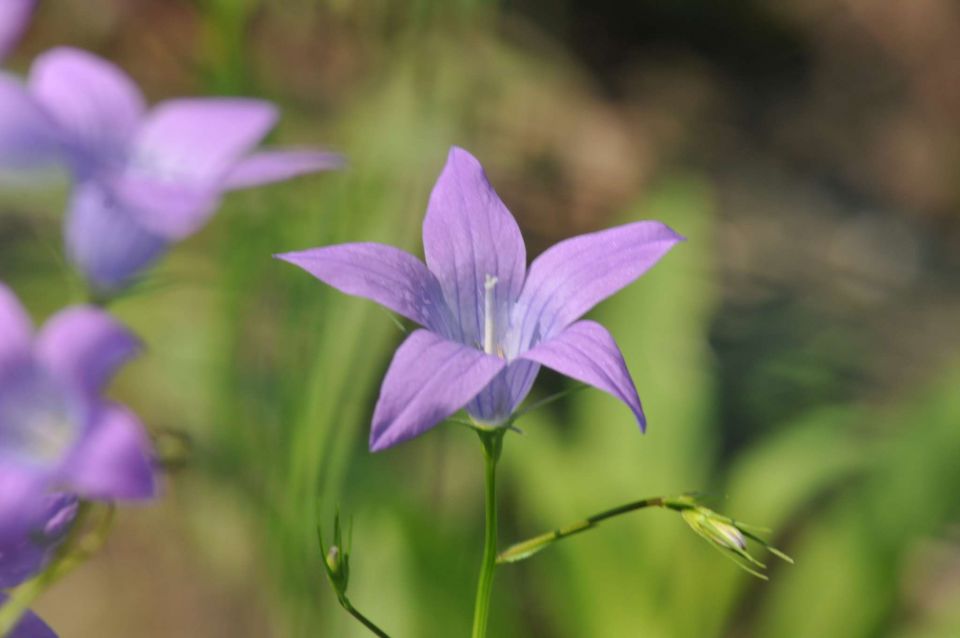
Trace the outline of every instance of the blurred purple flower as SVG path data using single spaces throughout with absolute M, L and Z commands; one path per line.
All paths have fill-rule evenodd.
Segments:
M 0 548 L 37 531 L 37 521 L 48 524 L 44 519 L 53 492 L 68 492 L 90 500 L 146 499 L 154 496 L 156 489 L 148 442 L 143 426 L 130 411 L 101 397 L 102 390 L 115 371 L 141 349 L 138 340 L 106 313 L 93 307 L 70 307 L 51 318 L 34 338 L 31 322 L 13 293 L 0 283 Z
M 48 494 L 42 498 L 44 504 L 40 508 L 34 521 L 26 526 L 22 534 L 0 545 L 0 589 L 13 588 L 41 571 L 51 557 L 53 552 L 64 538 L 76 516 L 78 499 L 73 494 Z
M 56 634 L 41 620 L 36 615 L 31 612 L 27 611 L 7 638 L 57 638 Z M 0 607 L 6 602 L 6 596 L 0 592 Z
M 64 232 L 69 257 L 98 289 L 116 289 L 158 258 L 170 244 L 198 231 L 213 214 L 227 191 L 252 187 L 342 166 L 342 158 L 336 154 L 308 149 L 253 151 L 277 122 L 278 110 L 267 101 L 237 98 L 201 98 L 168 100 L 148 111 L 143 96 L 129 77 L 113 64 L 85 51 L 60 47 L 41 55 L 33 64 L 26 87 L 10 76 L 0 76 L 0 162 L 18 169 L 53 162 L 65 163 L 76 182 Z
M 37 0 L 0 0 L 0 62 L 4 59 L 19 41 L 28 24 Z
M 465 150 L 454 147 L 431 195 L 422 231 L 426 263 L 395 247 L 370 243 L 347 244 L 277 255 L 347 294 L 368 298 L 427 328 L 414 331 L 398 349 L 387 372 L 373 416 L 370 446 L 375 452 L 418 435 L 465 406 L 474 421 L 491 426 L 504 424 L 529 392 L 541 365 L 612 394 L 629 406 L 641 428 L 646 427 L 639 398 L 620 351 L 609 332 L 596 322 L 578 319 L 591 308 L 643 274 L 682 238 L 661 222 L 643 221 L 569 239 L 550 248 L 526 268 L 525 245 L 515 220 L 490 185 L 479 162 Z

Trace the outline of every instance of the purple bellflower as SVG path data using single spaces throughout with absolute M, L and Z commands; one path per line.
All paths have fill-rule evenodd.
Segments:
M 0 62 L 6 57 L 19 41 L 29 21 L 35 7 L 36 0 L 0 0 Z
M 52 163 L 65 164 L 73 179 L 74 187 L 65 224 L 65 240 L 68 257 L 99 290 L 115 290 L 157 259 L 172 244 L 198 231 L 216 210 L 225 192 L 276 182 L 304 174 L 337 168 L 343 163 L 340 155 L 310 149 L 254 150 L 276 123 L 278 110 L 267 101 L 237 98 L 202 98 L 165 100 L 148 111 L 143 95 L 126 74 L 110 62 L 78 49 L 58 48 L 41 55 L 32 66 L 26 86 L 10 76 L 0 76 L 0 163 L 18 169 Z
M 57 314 L 34 336 L 29 318 L 11 291 L 0 283 L 0 548 L 15 546 L 24 535 L 45 536 L 55 514 L 51 514 L 51 494 L 66 493 L 92 500 L 140 500 L 154 497 L 156 489 L 148 439 L 141 423 L 129 410 L 102 397 L 103 388 L 116 370 L 141 349 L 139 341 L 105 312 L 91 307 L 70 307 Z
M 639 398 L 619 349 L 610 333 L 597 322 L 579 319 L 584 313 L 643 274 L 683 237 L 660 222 L 642 221 L 568 239 L 548 249 L 527 268 L 525 245 L 515 220 L 491 187 L 479 162 L 465 150 L 454 147 L 431 195 L 423 225 L 423 240 L 426 263 L 395 247 L 371 243 L 345 244 L 277 255 L 345 293 L 371 299 L 424 327 L 413 331 L 396 352 L 385 377 L 373 417 L 369 448 L 375 452 L 420 434 L 464 407 L 478 425 L 494 427 L 505 424 L 530 390 L 541 365 L 612 394 L 629 406 L 641 428 L 646 426 Z

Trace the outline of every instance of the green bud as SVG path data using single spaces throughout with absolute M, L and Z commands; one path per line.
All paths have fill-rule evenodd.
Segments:
M 753 540 L 782 560 L 792 563 L 792 559 L 782 552 L 772 547 L 752 531 L 752 527 L 725 516 L 696 503 L 693 498 L 686 498 L 671 503 L 666 506 L 679 512 L 691 529 L 717 549 L 733 560 L 740 567 L 753 575 L 766 580 L 767 576 L 759 571 L 766 569 L 766 565 L 755 558 L 747 551 L 747 539 Z
M 341 528 L 339 512 L 337 512 L 334 521 L 333 543 L 329 547 L 325 546 L 321 527 L 317 526 L 317 536 L 323 560 L 323 566 L 338 597 L 341 598 L 345 596 L 349 579 L 349 557 L 350 553 L 349 542 L 349 534 L 345 545 Z
M 332 545 L 329 549 L 325 558 L 326 562 L 327 568 L 332 574 L 336 574 L 340 573 L 340 553 L 339 549 L 336 545 Z
M 337 545 L 332 545 L 329 549 L 325 557 L 325 562 L 328 575 L 336 591 L 341 594 L 346 592 L 349 576 L 348 556 L 342 552 Z

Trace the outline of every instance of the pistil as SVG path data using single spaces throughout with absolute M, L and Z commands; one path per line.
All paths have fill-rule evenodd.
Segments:
M 484 320 L 484 336 L 483 345 L 485 353 L 491 355 L 497 354 L 497 345 L 495 341 L 495 334 L 494 301 L 495 287 L 498 281 L 497 277 L 488 274 L 485 279 Z

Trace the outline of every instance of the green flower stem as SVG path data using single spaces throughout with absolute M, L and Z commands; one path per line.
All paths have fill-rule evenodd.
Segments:
M 345 610 L 361 623 L 370 631 L 381 638 L 390 638 L 386 632 L 382 630 L 355 608 L 353 606 L 347 598 L 346 596 L 338 597 L 339 603 L 344 610 Z
M 17 625 L 39 595 L 93 555 L 101 548 L 107 537 L 113 520 L 113 505 L 107 507 L 93 529 L 85 533 L 85 528 L 93 513 L 93 504 L 83 500 L 78 506 L 76 517 L 68 534 L 45 569 L 32 579 L 11 590 L 6 602 L 0 609 L 0 637 L 8 636 Z
M 562 539 L 591 529 L 604 520 L 649 507 L 669 507 L 667 500 L 661 497 L 656 497 L 637 501 L 604 511 L 566 526 L 544 533 L 511 546 L 497 556 L 496 561 L 498 565 L 518 562 L 532 556 L 557 541 Z
M 483 558 L 477 587 L 472 634 L 472 638 L 485 638 L 487 628 L 494 573 L 497 562 L 497 523 L 496 500 L 496 466 L 502 450 L 502 443 L 506 428 L 500 428 L 489 430 L 477 428 L 483 446 L 485 462 L 485 514 L 486 522 Z

